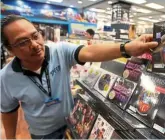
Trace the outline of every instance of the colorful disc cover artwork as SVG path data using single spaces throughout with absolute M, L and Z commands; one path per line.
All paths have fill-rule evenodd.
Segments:
M 98 85 L 99 89 L 101 90 L 108 91 L 110 82 L 111 82 L 111 76 L 108 74 L 104 74 L 100 79 Z

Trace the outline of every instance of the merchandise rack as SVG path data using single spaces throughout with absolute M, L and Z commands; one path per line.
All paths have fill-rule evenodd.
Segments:
M 94 98 L 97 103 L 95 103 L 95 107 L 99 110 L 99 114 L 106 116 L 107 120 L 115 129 L 118 134 L 121 135 L 122 138 L 127 139 L 158 139 L 158 137 L 157 137 L 151 133 L 152 131 L 153 130 L 149 128 L 133 117 L 133 116 L 119 108 L 118 106 L 112 103 L 106 99 L 96 91 L 92 89 L 91 89 L 80 80 L 76 80 L 77 84 L 81 86 L 92 98 Z M 99 108 L 101 109 L 98 109 Z M 113 125 L 114 124 L 116 125 Z

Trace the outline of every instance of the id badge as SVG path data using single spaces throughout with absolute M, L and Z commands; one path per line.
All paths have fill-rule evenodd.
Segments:
M 59 98 L 51 98 L 47 100 L 45 100 L 45 104 L 48 106 L 49 106 L 60 103 L 61 102 Z

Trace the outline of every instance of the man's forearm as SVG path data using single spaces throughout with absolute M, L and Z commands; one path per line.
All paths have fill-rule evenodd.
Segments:
M 111 43 L 109 44 L 103 44 L 93 45 L 86 47 L 82 48 L 79 54 L 79 60 L 82 62 L 95 62 L 106 61 L 114 59 L 121 57 L 120 46 L 120 44 L 118 43 Z
M 15 139 L 16 133 L 17 122 L 18 116 L 18 111 L 14 111 L 16 112 L 8 113 L 4 113 L 0 114 L 2 115 L 2 120 L 5 131 L 6 137 L 8 139 Z

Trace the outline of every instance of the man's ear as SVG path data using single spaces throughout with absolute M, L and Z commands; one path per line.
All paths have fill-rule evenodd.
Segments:
M 8 48 L 7 51 L 7 52 L 9 55 L 10 56 L 15 56 L 14 52 L 13 52 L 12 48 Z

